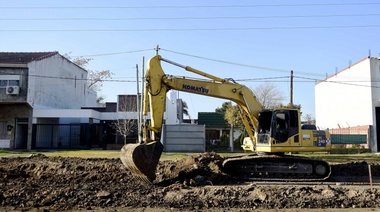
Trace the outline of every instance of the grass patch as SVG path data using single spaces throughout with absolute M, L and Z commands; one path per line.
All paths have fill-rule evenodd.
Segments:
M 0 150 L 0 157 L 9 156 L 23 157 L 27 157 L 32 154 L 43 154 L 50 157 L 68 157 L 91 158 L 120 158 L 120 150 L 28 150 Z M 161 156 L 161 160 L 178 160 L 188 156 L 189 155 L 195 155 L 199 153 L 167 153 L 163 152 Z
M 32 151 L 24 150 L 0 150 L 0 157 L 5 156 L 27 157 L 31 154 L 35 154 L 39 153 L 51 157 L 68 157 L 91 158 L 119 158 L 120 154 L 120 150 L 30 150 Z M 359 162 L 366 161 L 369 163 L 374 163 L 372 162 L 380 163 L 380 155 L 371 153 L 349 154 L 316 153 L 301 153 L 296 155 L 304 156 L 316 159 L 324 160 L 330 163 L 340 163 Z M 160 160 L 179 160 L 186 157 L 190 155 L 197 155 L 200 153 L 165 153 L 165 151 L 162 155 Z M 245 154 L 253 154 L 251 153 L 245 153 L 240 152 L 236 153 L 217 153 L 224 157 L 235 156 Z
M 119 157 L 120 153 L 120 151 L 114 150 L 115 151 L 107 150 L 33 150 L 29 151 L 25 150 L 0 150 L 0 156 L 13 156 L 26 157 L 32 154 L 43 154 L 50 157 L 55 157 L 59 156 L 64 157 L 71 157 L 90 158 L 115 158 Z
M 379 163 L 380 161 L 380 155 L 372 153 L 342 154 L 322 153 L 302 153 L 301 155 L 316 159 L 327 161 L 327 162 L 336 164 L 337 163 L 342 163 L 359 162 L 366 161 L 369 163 Z
M 27 156 L 34 153 L 37 153 L 37 151 L 33 151 L 21 150 L 0 150 L 0 157 L 9 156 L 21 156 L 19 157 Z

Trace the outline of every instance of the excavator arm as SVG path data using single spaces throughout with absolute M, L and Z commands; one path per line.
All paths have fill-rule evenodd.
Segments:
M 244 124 L 251 139 L 254 140 L 254 132 L 258 124 L 257 116 L 263 107 L 249 88 L 236 82 L 214 76 L 190 67 L 181 65 L 163 58 L 158 55 L 150 59 L 145 77 L 146 81 L 145 93 L 144 110 L 145 115 L 147 115 L 148 109 L 148 102 L 150 107 L 151 123 L 149 129 L 152 129 L 152 139 L 155 140 L 157 135 L 161 130 L 163 122 L 163 116 L 165 108 L 166 98 L 167 91 L 171 89 L 201 95 L 229 100 L 234 102 L 239 106 Z M 190 79 L 183 77 L 176 77 L 165 74 L 161 66 L 161 60 L 180 67 L 190 72 L 209 78 L 209 80 Z

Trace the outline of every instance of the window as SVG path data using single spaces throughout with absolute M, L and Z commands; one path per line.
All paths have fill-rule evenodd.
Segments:
M 6 87 L 8 84 L 8 80 L 0 80 L 0 87 Z
M 136 95 L 119 95 L 118 98 L 118 111 L 129 112 L 136 112 L 137 110 L 137 100 Z
M 0 75 L 0 88 L 5 88 L 7 86 L 20 86 L 20 75 Z
M 0 88 L 5 88 L 7 86 L 19 86 L 19 80 L 0 80 Z
M 19 80 L 8 80 L 8 85 L 13 86 L 19 86 Z

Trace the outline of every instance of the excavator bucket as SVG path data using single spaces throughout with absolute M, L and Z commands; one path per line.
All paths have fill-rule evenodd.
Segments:
M 138 178 L 142 179 L 142 180 L 150 183 L 154 181 L 156 177 L 156 168 L 163 150 L 163 145 L 158 141 L 154 141 L 146 144 L 127 144 L 123 146 L 121 150 L 121 154 L 120 158 L 125 167 L 132 172 L 132 174 Z

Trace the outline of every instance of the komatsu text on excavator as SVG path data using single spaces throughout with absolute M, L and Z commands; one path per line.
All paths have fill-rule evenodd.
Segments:
M 223 163 L 223 168 L 225 172 L 241 179 L 248 179 L 290 181 L 303 181 L 322 180 L 328 178 L 331 172 L 331 168 L 327 162 L 304 157 L 284 154 L 290 152 L 325 152 L 331 150 L 330 135 L 327 131 L 317 130 L 309 125 L 306 129 L 301 126 L 300 113 L 298 109 L 290 108 L 283 108 L 272 110 L 264 109 L 252 91 L 247 87 L 232 80 L 224 79 L 214 76 L 190 67 L 181 65 L 156 55 L 149 60 L 145 77 L 144 114 L 147 115 L 150 107 L 150 123 L 145 123 L 143 130 L 143 143 L 125 144 L 121 151 L 121 159 L 124 165 L 135 175 L 148 182 L 154 182 L 156 169 L 163 149 L 160 139 L 166 100 L 166 93 L 170 89 L 229 100 L 235 102 L 239 107 L 242 120 L 249 136 L 243 141 L 242 149 L 255 152 L 255 154 L 226 158 Z M 162 70 L 161 62 L 166 62 L 209 79 L 208 80 L 192 79 L 168 75 Z

